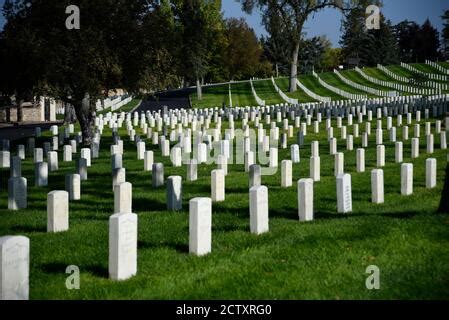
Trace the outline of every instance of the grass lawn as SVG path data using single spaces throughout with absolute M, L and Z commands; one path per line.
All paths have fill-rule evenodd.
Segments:
M 370 87 L 376 89 L 388 92 L 390 91 L 394 91 L 394 89 L 375 84 L 367 80 L 360 75 L 357 71 L 353 70 L 346 70 L 341 72 L 342 75 L 348 79 L 356 83 Z M 401 92 L 401 94 L 405 94 L 403 93 Z
M 263 100 L 265 100 L 266 105 L 271 105 L 275 104 L 286 103 L 276 91 L 272 83 L 271 79 L 269 80 L 265 80 L 253 81 L 253 85 L 256 92 L 259 97 Z
M 346 100 L 348 100 L 347 99 L 323 87 L 313 75 L 302 75 L 300 76 L 299 77 L 299 81 L 307 88 L 313 92 L 323 97 L 330 97 L 333 101 Z
M 315 102 L 317 101 L 310 97 L 303 91 L 298 87 L 296 92 L 292 93 L 289 92 L 289 78 L 276 78 L 275 81 L 278 87 L 285 93 L 290 97 L 298 100 L 299 103 L 304 103 Z
M 259 237 L 249 233 L 249 209 L 248 178 L 243 165 L 230 165 L 226 183 L 226 202 L 213 204 L 212 254 L 200 258 L 188 255 L 188 200 L 200 196 L 210 197 L 210 172 L 215 166 L 199 165 L 199 181 L 186 183 L 186 168 L 173 168 L 156 147 L 147 142 L 147 149 L 155 150 L 155 161 L 165 163 L 165 176 L 183 175 L 183 212 L 176 213 L 166 212 L 165 188 L 154 189 L 151 185 L 151 173 L 143 172 L 143 161 L 136 161 L 136 146 L 126 138 L 126 129 L 122 128 L 120 133 L 125 142 L 124 166 L 127 171 L 127 180 L 133 184 L 133 211 L 139 215 L 138 254 L 138 275 L 128 281 L 114 282 L 108 279 L 108 220 L 114 210 L 110 157 L 111 131 L 105 128 L 101 144 L 101 153 L 88 171 L 88 181 L 82 182 L 82 201 L 70 203 L 70 231 L 58 234 L 46 234 L 46 196 L 49 191 L 64 189 L 64 175 L 74 172 L 75 162 L 63 163 L 59 150 L 60 170 L 49 175 L 49 187 L 35 188 L 32 155 L 22 162 L 22 175 L 28 179 L 28 209 L 15 212 L 7 210 L 7 180 L 10 172 L 2 168 L 0 184 L 0 235 L 24 235 L 31 238 L 30 299 L 445 299 L 449 298 L 449 215 L 436 213 L 442 196 L 447 197 L 447 189 L 443 190 L 447 171 L 446 150 L 439 150 L 439 135 L 435 135 L 435 157 L 438 162 L 438 187 L 432 190 L 425 189 L 425 151 L 425 138 L 421 138 L 421 153 L 418 159 L 410 160 L 410 141 L 404 143 L 404 161 L 414 163 L 414 195 L 406 197 L 400 195 L 400 165 L 394 163 L 394 144 L 388 141 L 388 132 L 383 130 L 386 148 L 385 187 L 385 205 L 375 205 L 370 202 L 371 194 L 370 172 L 376 164 L 375 131 L 370 137 L 366 157 L 366 173 L 355 173 L 356 148 L 361 146 L 361 138 L 354 139 L 354 151 L 345 151 L 345 170 L 352 175 L 353 213 L 346 215 L 336 214 L 336 192 L 333 157 L 329 156 L 324 120 L 317 135 L 309 127 L 305 146 L 301 151 L 301 163 L 293 166 L 294 186 L 286 189 L 280 187 L 280 169 L 276 175 L 263 177 L 261 182 L 269 187 L 270 232 Z M 315 221 L 307 223 L 298 222 L 296 180 L 309 176 L 310 142 L 320 140 L 322 181 L 314 185 Z M 67 290 L 65 268 L 70 265 L 79 266 L 81 273 L 81 290 Z M 381 290 L 366 290 L 366 269 L 370 264 L 380 267 Z M 291 158 L 289 150 L 279 149 L 279 160 Z M 339 138 L 338 150 L 345 150 L 345 143 Z M 334 121 L 334 136 L 341 137 Z M 46 138 L 41 138 L 35 144 L 40 147 Z M 402 130 L 398 130 L 398 139 L 402 138 Z M 242 122 L 236 122 L 235 127 L 240 128 Z M 225 121 L 221 128 L 228 128 Z
M 247 106 L 253 106 L 257 105 L 257 103 L 251 91 L 251 87 L 249 82 L 246 82 L 242 83 L 236 83 L 231 85 L 232 95 L 233 106 L 238 106 L 242 107 Z
M 196 92 L 190 95 L 192 106 L 194 108 L 218 107 L 222 107 L 224 105 L 222 104 L 229 105 L 229 85 L 220 85 L 216 86 L 203 87 L 203 95 L 202 100 L 198 100 Z
M 355 94 L 364 95 L 368 96 L 368 98 L 378 97 L 378 96 L 371 94 L 368 93 L 357 89 L 344 83 L 336 74 L 332 73 L 328 72 L 330 73 L 326 73 L 320 74 L 321 79 L 327 83 L 328 84 L 350 93 Z

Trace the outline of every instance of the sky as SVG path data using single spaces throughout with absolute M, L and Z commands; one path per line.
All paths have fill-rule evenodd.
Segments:
M 383 8 L 381 8 L 382 13 L 395 24 L 407 19 L 421 24 L 428 18 L 440 32 L 444 26 L 440 17 L 443 13 L 443 10 L 449 10 L 449 0 L 383 0 Z M 326 35 L 337 48 L 341 33 L 340 29 L 342 16 L 336 9 L 324 9 L 316 14 L 308 20 L 305 26 L 306 37 Z M 222 0 L 225 17 L 245 17 L 248 23 L 255 31 L 258 36 L 267 34 L 261 23 L 260 13 L 255 12 L 250 16 L 242 12 L 240 3 L 235 0 Z
M 449 10 L 449 0 L 383 0 L 384 5 L 381 10 L 383 14 L 395 24 L 406 19 L 422 24 L 428 17 L 433 24 L 440 32 L 442 29 L 442 21 L 440 17 L 444 10 Z M 326 35 L 334 46 L 338 46 L 341 33 L 340 29 L 342 16 L 336 9 L 325 9 L 316 14 L 308 20 L 305 26 L 305 31 L 308 37 Z M 248 23 L 255 31 L 258 36 L 266 34 L 265 28 L 261 25 L 261 19 L 260 12 L 255 11 L 252 15 L 247 15 L 241 10 L 241 6 L 237 0 L 222 0 L 225 17 L 244 17 Z M 0 14 L 0 29 L 2 29 L 5 22 L 3 16 Z M 0 0 L 0 6 L 3 7 L 4 0 Z

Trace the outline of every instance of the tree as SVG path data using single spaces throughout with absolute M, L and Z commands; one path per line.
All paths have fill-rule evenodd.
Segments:
M 333 7 L 343 9 L 348 8 L 348 5 L 344 5 L 344 0 L 324 0 L 320 1 L 300 0 L 240 0 L 244 11 L 251 13 L 256 6 L 261 10 L 264 16 L 269 16 L 268 22 L 273 17 L 277 16 L 281 17 L 280 21 L 283 32 L 285 32 L 291 44 L 289 55 L 290 59 L 290 92 L 296 91 L 297 87 L 296 83 L 298 67 L 298 60 L 302 35 L 303 27 L 308 18 L 314 13 L 327 7 Z
M 201 83 L 208 70 L 209 64 L 214 47 L 216 43 L 215 39 L 219 34 L 223 32 L 223 20 L 221 12 L 221 0 L 178 0 L 176 8 L 182 29 L 181 33 L 183 42 L 182 47 L 183 55 L 182 59 L 183 63 L 183 74 L 188 79 L 192 79 L 196 81 L 197 93 L 198 100 L 202 100 L 202 92 Z
M 340 48 L 332 48 L 330 47 L 325 50 L 321 63 L 321 65 L 324 71 L 332 71 L 337 68 L 341 65 L 343 60 L 342 55 L 342 49 Z
M 110 89 L 117 88 L 125 84 L 123 75 L 128 73 L 130 65 L 122 62 L 139 56 L 128 51 L 138 43 L 142 24 L 141 18 L 148 9 L 148 2 L 144 0 L 127 1 L 123 0 L 80 0 L 75 2 L 81 11 L 81 27 L 78 31 L 66 29 L 66 1 L 58 2 L 23 0 L 8 1 L 6 9 L 7 21 L 4 34 L 7 44 L 8 63 L 12 64 L 7 76 L 17 78 L 13 86 L 20 88 L 20 82 L 26 80 L 26 90 L 31 90 L 33 95 L 48 94 L 66 103 L 73 105 L 83 134 L 83 142 L 88 146 L 92 141 L 96 99 L 108 94 Z M 138 65 L 140 59 L 131 60 Z
M 228 79 L 236 80 L 247 79 L 257 74 L 260 68 L 263 50 L 254 32 L 243 19 L 238 19 L 232 18 L 225 21 L 225 33 L 227 41 L 227 45 L 223 61 L 224 65 L 223 69 L 227 71 Z
M 427 59 L 432 60 L 437 60 L 439 56 L 439 50 L 440 44 L 439 37 L 439 33 L 437 29 L 433 27 L 429 19 L 427 19 L 421 27 L 417 36 L 417 57 L 418 61 L 422 62 Z
M 401 22 L 394 27 L 396 38 L 398 45 L 399 54 L 402 62 L 417 62 L 418 60 L 417 54 L 418 42 L 417 42 L 419 31 L 420 33 L 420 27 L 417 23 L 406 20 Z
M 390 21 L 385 19 L 384 15 L 380 15 L 380 29 L 376 29 L 368 30 L 366 39 L 363 43 L 361 49 L 362 54 L 361 59 L 361 64 L 368 66 L 375 66 L 378 64 L 384 64 L 386 65 L 399 63 L 399 60 L 397 44 L 395 36 L 393 32 L 393 28 Z
M 443 48 L 442 48 L 446 59 L 449 59 L 449 10 L 446 10 L 442 16 L 443 22 L 442 40 Z

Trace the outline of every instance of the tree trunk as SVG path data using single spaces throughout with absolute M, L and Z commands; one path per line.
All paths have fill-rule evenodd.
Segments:
M 299 50 L 299 45 L 300 47 L 299 41 L 295 46 L 292 56 L 291 65 L 290 82 L 289 91 L 292 93 L 296 91 L 297 89 L 297 82 L 296 84 L 297 76 L 297 70 Z
M 90 97 L 86 92 L 84 99 L 77 99 L 74 104 L 74 106 L 77 118 L 80 124 L 83 140 L 83 145 L 87 146 L 91 146 L 93 138 L 93 132 L 95 113 L 91 108 Z
M 64 116 L 64 120 L 65 124 L 72 124 L 76 122 L 77 120 L 77 119 L 74 107 L 70 104 L 68 103 L 64 103 L 64 110 L 65 108 Z
M 198 77 L 196 81 L 197 93 L 197 98 L 198 100 L 202 100 L 202 89 L 201 85 L 200 80 Z

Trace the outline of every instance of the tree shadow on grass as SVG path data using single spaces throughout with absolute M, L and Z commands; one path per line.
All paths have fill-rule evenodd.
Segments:
M 449 211 L 449 166 L 447 166 L 445 172 L 445 180 L 441 198 L 439 207 L 437 211 L 439 213 L 448 213 Z
M 146 241 L 138 241 L 138 249 L 154 249 L 167 248 L 172 249 L 178 252 L 179 253 L 189 253 L 189 246 L 185 244 L 183 244 L 171 242 L 153 243 Z
M 13 232 L 20 233 L 46 233 L 47 231 L 46 226 L 12 226 L 11 229 Z

